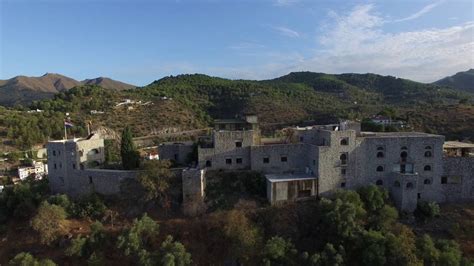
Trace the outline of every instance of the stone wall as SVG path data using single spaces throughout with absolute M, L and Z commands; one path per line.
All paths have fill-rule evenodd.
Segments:
M 451 202 L 471 200 L 474 200 L 474 157 L 444 157 L 443 160 L 443 179 L 445 180 L 445 184 L 441 184 L 441 188 L 446 201 Z
M 319 146 L 317 147 L 319 155 L 318 156 L 318 186 L 320 195 L 325 196 L 329 195 L 337 189 L 344 188 L 350 188 L 351 184 L 356 176 L 354 169 L 356 162 L 355 150 L 357 146 L 355 135 L 355 131 L 331 131 L 323 130 L 319 133 L 321 134 L 321 139 L 324 139 L 325 146 Z M 346 161 L 340 159 L 342 155 L 346 156 Z M 346 143 L 341 143 L 344 139 Z
M 251 147 L 251 169 L 255 171 L 261 171 L 267 173 L 298 173 L 305 172 L 309 167 L 307 158 L 308 154 L 309 146 L 301 143 L 296 144 L 287 144 L 265 145 L 255 146 Z
M 213 140 L 213 148 L 198 148 L 199 165 L 201 168 L 206 167 L 213 169 L 225 169 L 229 170 L 248 169 L 250 168 L 250 147 L 259 144 L 259 130 L 250 130 L 248 131 L 214 131 Z
M 194 143 L 190 142 L 180 143 L 181 142 L 178 142 L 174 143 L 166 143 L 159 146 L 158 147 L 158 153 L 160 157 L 160 159 L 165 160 L 171 160 L 181 165 L 186 165 L 192 162 L 188 162 L 188 159 L 192 153 L 194 148 Z
M 184 169 L 182 172 L 183 210 L 184 215 L 194 216 L 205 212 L 206 208 L 204 201 L 205 193 L 204 195 L 206 182 L 205 175 L 205 169 Z

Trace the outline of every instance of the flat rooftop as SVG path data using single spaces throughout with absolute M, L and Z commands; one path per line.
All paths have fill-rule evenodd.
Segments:
M 463 148 L 474 148 L 474 144 L 470 143 L 466 143 L 457 141 L 446 141 L 443 146 L 444 149 L 448 149 Z
M 272 183 L 277 182 L 295 181 L 302 180 L 309 180 L 316 179 L 318 178 L 310 174 L 266 174 L 265 176 L 268 181 Z
M 390 138 L 411 137 L 440 137 L 444 138 L 444 136 L 440 135 L 433 134 L 421 132 L 361 132 L 361 137 L 368 138 Z

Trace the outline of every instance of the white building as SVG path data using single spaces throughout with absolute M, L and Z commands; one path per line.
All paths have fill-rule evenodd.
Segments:
M 42 162 L 38 162 L 34 161 L 33 162 L 32 166 L 24 167 L 19 167 L 18 170 L 18 176 L 20 180 L 24 180 L 28 177 L 32 175 L 34 175 L 36 179 L 42 179 L 48 173 L 48 169 L 47 165 Z

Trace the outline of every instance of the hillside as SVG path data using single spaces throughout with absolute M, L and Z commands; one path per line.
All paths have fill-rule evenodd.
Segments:
M 107 78 L 102 78 L 88 79 L 81 82 L 59 74 L 47 73 L 40 77 L 33 77 L 19 76 L 6 80 L 0 80 L 0 105 L 9 106 L 13 106 L 19 104 L 30 104 L 32 101 L 51 98 L 58 92 L 64 91 L 83 84 L 99 85 L 105 88 L 117 90 L 121 90 L 133 88 L 135 86 L 127 84 Z
M 460 72 L 459 72 L 452 76 L 446 77 L 442 79 L 435 82 L 434 83 L 434 84 L 443 86 L 447 86 L 453 88 L 469 92 L 474 93 L 474 69 L 469 69 L 468 71 Z
M 474 139 L 474 115 L 471 95 L 448 88 L 401 79 L 371 74 L 353 74 L 331 75 L 319 73 L 299 72 L 286 75 L 277 79 L 261 81 L 231 80 L 198 74 L 165 77 L 146 86 L 132 90 L 113 91 L 94 85 L 84 85 L 56 94 L 53 99 L 37 101 L 30 106 L 33 110 L 42 109 L 44 113 L 28 113 L 24 111 L 6 111 L 0 124 L 5 136 L 13 140 L 14 145 L 25 149 L 50 138 L 57 138 L 63 136 L 62 121 L 65 112 L 69 113 L 76 126 L 71 130 L 70 135 L 81 136 L 86 134 L 86 121 L 92 121 L 93 128 L 104 127 L 119 133 L 127 125 L 131 126 L 135 136 L 143 136 L 205 128 L 211 125 L 213 119 L 231 117 L 243 113 L 254 113 L 258 115 L 264 134 L 272 133 L 274 129 L 291 125 L 332 123 L 342 119 L 361 120 L 385 110 L 394 110 L 396 118 L 406 120 L 413 129 L 446 135 L 448 139 Z M 42 125 L 43 121 L 55 121 L 48 126 Z M 127 99 L 133 103 L 124 103 Z

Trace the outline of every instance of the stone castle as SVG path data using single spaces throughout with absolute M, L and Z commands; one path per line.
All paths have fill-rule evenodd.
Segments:
M 474 145 L 460 142 L 445 142 L 443 136 L 424 133 L 410 132 L 377 133 L 360 131 L 360 123 L 350 122 L 342 122 L 338 124 L 286 129 L 286 134 L 279 138 L 262 138 L 257 117 L 250 115 L 237 119 L 216 120 L 214 129 L 211 136 L 200 139 L 198 149 L 198 161 L 197 168 L 183 171 L 183 204 L 190 206 L 204 199 L 205 170 L 252 170 L 264 173 L 267 181 L 267 198 L 271 204 L 312 197 L 329 195 L 338 189 L 353 189 L 371 184 L 386 188 L 399 208 L 403 210 L 414 211 L 418 201 L 434 201 L 439 202 L 469 200 L 474 199 Z M 103 140 L 92 134 L 88 139 L 60 141 L 53 141 L 48 144 L 48 166 L 50 170 L 49 177 L 52 191 L 70 194 L 82 194 L 93 191 L 104 194 L 113 194 L 120 192 L 120 182 L 125 178 L 134 178 L 138 172 L 88 168 L 88 165 L 96 165 L 102 163 L 104 158 Z M 186 158 L 192 150 L 190 144 L 174 143 L 160 146 L 160 159 Z

